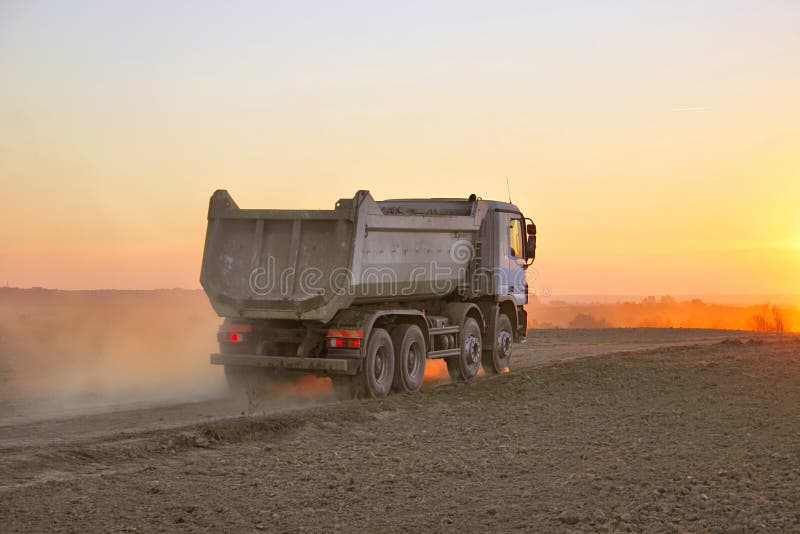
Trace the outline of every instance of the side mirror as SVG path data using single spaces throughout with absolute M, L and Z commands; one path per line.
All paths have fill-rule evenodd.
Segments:
M 526 225 L 527 238 L 526 247 L 526 259 L 528 264 L 530 264 L 534 261 L 535 257 L 536 247 L 536 241 L 537 231 L 536 226 L 531 219 L 525 219 L 529 222 Z
M 532 235 L 528 235 L 527 239 L 526 248 L 526 258 L 530 264 L 535 259 L 536 243 L 536 235 L 534 234 Z

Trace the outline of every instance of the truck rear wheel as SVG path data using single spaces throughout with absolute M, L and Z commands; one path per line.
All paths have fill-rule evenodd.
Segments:
M 483 368 L 487 374 L 499 374 L 509 367 L 512 353 L 513 333 L 511 322 L 509 317 L 502 312 L 498 317 L 496 328 L 496 333 L 493 345 L 490 350 L 486 350 L 483 354 L 482 358 Z
M 395 362 L 394 349 L 391 336 L 384 328 L 373 328 L 369 335 L 365 356 L 360 371 L 356 377 L 357 391 L 361 396 L 376 398 L 386 397 L 391 391 L 394 374 Z
M 417 392 L 423 384 L 426 360 L 426 353 L 424 336 L 420 328 L 413 324 L 401 324 L 394 329 L 391 336 L 395 351 L 395 367 L 393 383 L 393 389 L 398 392 L 413 393 Z
M 453 380 L 468 380 L 473 378 L 477 375 L 481 362 L 482 345 L 481 332 L 477 322 L 472 318 L 467 318 L 462 326 L 459 337 L 460 339 L 460 355 L 446 359 L 448 373 Z

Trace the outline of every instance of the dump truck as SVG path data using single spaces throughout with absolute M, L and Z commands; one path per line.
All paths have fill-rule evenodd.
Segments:
M 413 393 L 421 389 L 427 360 L 443 358 L 452 380 L 472 380 L 482 367 L 487 374 L 503 373 L 511 365 L 512 343 L 526 336 L 528 289 L 525 273 L 536 257 L 536 226 L 514 204 L 475 197 L 375 200 L 367 190 L 358 191 L 353 198 L 340 199 L 332 210 L 241 209 L 226 190 L 217 190 L 210 199 L 207 229 L 200 280 L 214 310 L 223 320 L 217 335 L 220 351 L 211 355 L 211 364 L 222 365 L 230 387 L 245 388 L 291 373 L 310 373 L 331 378 L 336 389 L 346 396 L 384 397 L 393 391 Z

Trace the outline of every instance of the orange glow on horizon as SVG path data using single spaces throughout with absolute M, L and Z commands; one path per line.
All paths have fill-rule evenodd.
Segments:
M 800 332 L 800 305 L 791 303 L 775 304 L 766 303 L 754 304 L 722 304 L 704 301 L 700 299 L 680 300 L 667 296 L 651 297 L 635 301 L 607 303 L 568 303 L 556 300 L 545 303 L 533 303 L 528 306 L 529 328 L 634 328 L 641 327 L 664 328 L 700 328 L 738 330 L 777 334 Z

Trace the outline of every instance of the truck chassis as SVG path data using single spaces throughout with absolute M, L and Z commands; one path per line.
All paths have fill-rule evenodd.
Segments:
M 292 371 L 312 372 L 319 376 L 329 376 L 343 393 L 356 397 L 384 397 L 392 391 L 414 393 L 421 388 L 427 359 L 445 359 L 451 379 L 466 380 L 475 378 L 481 365 L 487 374 L 496 374 L 507 370 L 511 364 L 512 342 L 526 335 L 526 320 L 524 308 L 507 299 L 499 302 L 487 301 L 472 303 L 453 302 L 437 306 L 442 315 L 429 314 L 428 307 L 406 308 L 370 308 L 345 310 L 328 325 L 318 323 L 259 320 L 253 321 L 225 320 L 219 331 L 220 352 L 211 355 L 211 363 L 225 366 L 227 379 L 233 388 L 246 387 Z

